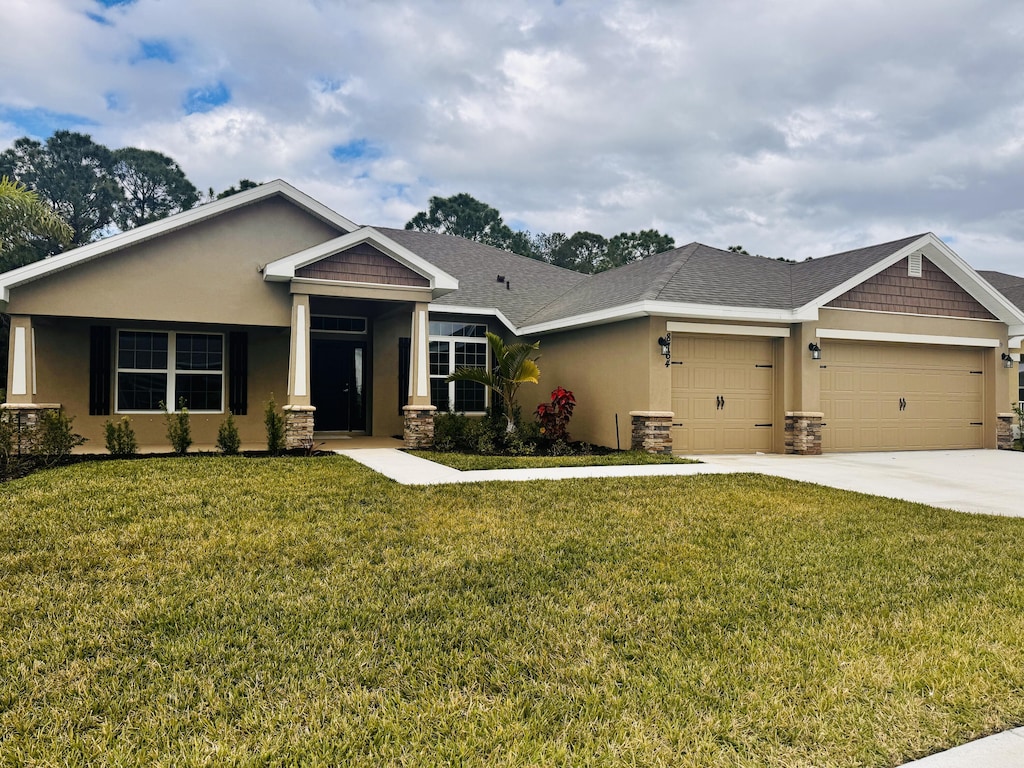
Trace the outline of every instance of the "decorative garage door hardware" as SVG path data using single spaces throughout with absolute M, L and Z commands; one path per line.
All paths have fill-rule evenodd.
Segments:
M 901 397 L 899 400 L 899 410 L 903 412 L 906 408 L 907 404 L 906 399 Z
M 725 406 L 725 399 L 722 395 L 718 395 L 716 401 L 716 410 L 723 410 Z

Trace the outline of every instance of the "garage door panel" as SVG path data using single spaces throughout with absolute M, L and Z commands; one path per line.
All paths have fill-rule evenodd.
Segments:
M 983 421 L 984 405 L 984 376 L 970 372 L 983 370 L 983 353 L 980 349 L 844 342 L 829 344 L 821 382 L 821 403 L 824 414 L 823 451 L 925 449 L 982 447 L 983 428 L 972 424 Z
M 672 401 L 674 417 L 673 434 L 673 450 L 678 453 L 711 453 L 768 451 L 772 449 L 773 427 L 755 427 L 755 424 L 771 424 L 774 404 L 774 341 L 770 339 L 675 335 L 673 341 Z

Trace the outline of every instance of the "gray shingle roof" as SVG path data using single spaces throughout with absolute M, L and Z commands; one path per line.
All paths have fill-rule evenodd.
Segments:
M 925 235 L 919 234 L 898 240 L 854 250 L 842 252 L 792 265 L 793 269 L 793 308 L 803 306 L 864 271 L 888 256 L 918 240 Z
M 1024 277 L 993 271 L 979 271 L 980 275 L 1017 307 L 1024 310 Z
M 792 263 L 725 251 L 695 242 L 597 275 L 584 275 L 458 237 L 381 227 L 379 231 L 459 279 L 459 289 L 438 299 L 434 304 L 500 309 L 516 326 L 540 324 L 644 301 L 653 301 L 776 309 L 797 309 L 859 274 L 923 236 L 914 236 L 799 263 Z M 499 273 L 511 281 L 511 290 L 495 280 Z
M 458 279 L 460 288 L 433 301 L 434 305 L 467 306 L 498 309 L 517 326 L 523 325 L 532 314 L 589 276 L 459 237 L 425 232 L 377 227 L 375 229 Z M 505 283 L 497 282 L 498 274 L 507 278 Z

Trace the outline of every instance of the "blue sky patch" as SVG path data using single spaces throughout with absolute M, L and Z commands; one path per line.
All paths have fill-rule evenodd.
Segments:
M 12 124 L 20 132 L 35 139 L 46 139 L 57 130 L 68 130 L 97 125 L 95 121 L 85 117 L 68 113 L 60 113 L 40 108 L 25 109 L 0 105 L 0 122 Z
M 158 39 L 140 41 L 138 53 L 131 59 L 132 63 L 137 63 L 141 61 L 157 61 L 169 63 L 173 63 L 177 60 L 177 56 L 171 46 L 167 41 Z
M 123 103 L 120 94 L 114 91 L 110 91 L 104 94 L 105 103 L 108 110 L 118 112 L 124 109 Z
M 96 0 L 97 3 L 107 8 L 110 8 L 118 6 L 124 6 L 133 4 L 136 0 Z
M 331 150 L 331 157 L 336 161 L 340 163 L 352 162 L 363 159 L 371 159 L 380 157 L 381 153 L 379 149 L 370 144 L 366 139 L 356 139 L 347 143 L 334 146 Z
M 207 112 L 230 101 L 231 93 L 228 87 L 222 82 L 218 82 L 210 86 L 190 89 L 186 94 L 183 104 L 186 114 L 200 113 Z
M 87 11 L 85 14 L 87 18 L 98 24 L 105 26 L 113 26 L 113 22 L 112 22 L 102 15 L 98 13 Z

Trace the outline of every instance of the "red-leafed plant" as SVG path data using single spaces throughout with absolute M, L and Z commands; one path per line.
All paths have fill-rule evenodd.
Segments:
M 542 438 L 555 442 L 560 441 L 569 442 L 569 435 L 567 427 L 576 404 L 575 398 L 572 392 L 560 386 L 551 392 L 550 402 L 539 404 L 535 412 Z

